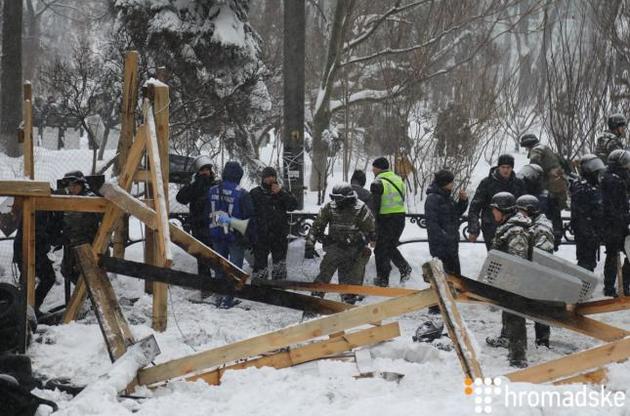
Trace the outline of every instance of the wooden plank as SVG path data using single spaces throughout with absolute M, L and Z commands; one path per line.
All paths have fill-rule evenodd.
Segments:
M 160 282 L 172 285 L 233 296 L 244 299 L 288 308 L 325 314 L 329 314 L 351 309 L 352 305 L 300 294 L 264 287 L 243 285 L 236 291 L 232 282 L 222 279 L 209 279 L 193 274 L 147 264 L 108 257 L 103 257 L 100 262 L 101 266 L 109 272 L 131 276 L 151 282 Z
M 130 195 L 119 186 L 112 183 L 104 183 L 98 191 L 104 196 L 105 199 L 114 203 L 118 207 L 124 211 L 129 213 L 138 218 L 142 222 L 153 230 L 156 230 L 158 226 L 155 212 L 144 203 Z
M 422 265 L 423 273 L 431 283 L 436 293 L 444 324 L 454 345 L 464 373 L 469 379 L 483 378 L 483 374 L 472 342 L 457 307 L 456 302 L 447 281 L 445 273 L 440 260 L 433 260 Z
M 32 198 L 24 198 L 22 206 L 22 230 L 23 234 L 22 245 L 22 269 L 21 278 L 25 279 L 27 299 L 28 304 L 33 307 L 35 306 L 35 264 L 36 256 L 35 251 L 36 247 L 35 212 L 33 208 L 33 202 Z
M 136 182 L 150 182 L 151 180 L 151 176 L 148 170 L 139 170 L 134 174 L 133 181 Z
M 251 284 L 255 285 L 305 291 L 318 291 L 328 293 L 341 293 L 371 296 L 390 297 L 395 297 L 402 296 L 418 292 L 420 290 L 414 289 L 397 288 L 338 284 L 330 284 L 311 282 L 307 282 L 283 280 L 270 280 L 258 278 L 252 278 Z
M 155 130 L 157 138 L 159 152 L 159 156 L 161 161 L 162 182 L 164 187 L 164 192 L 166 196 L 167 208 L 168 211 L 168 194 L 169 172 L 170 167 L 169 162 L 169 141 L 170 137 L 169 120 L 169 103 L 170 105 L 169 88 L 167 85 L 162 83 L 158 84 L 153 84 L 154 90 L 153 116 L 156 128 Z
M 317 319 L 230 344 L 210 350 L 174 360 L 141 370 L 138 374 L 139 383 L 143 385 L 149 385 L 202 370 L 229 362 L 261 354 L 275 349 L 282 348 L 317 337 L 352 328 L 374 321 L 378 321 L 397 316 L 420 309 L 425 308 L 435 301 L 435 293 L 429 290 L 398 298 L 388 299 L 382 302 L 361 306 L 329 316 Z
M 97 319 L 105 340 L 111 360 L 114 361 L 123 355 L 129 345 L 133 344 L 134 338 L 123 314 L 110 281 L 105 271 L 98 267 L 97 260 L 91 246 L 87 244 L 83 244 L 74 248 L 79 267 L 84 278 L 89 296 L 92 302 Z
M 220 380 L 226 371 L 250 368 L 272 367 L 278 369 L 289 367 L 331 356 L 363 346 L 372 345 L 400 336 L 399 324 L 395 322 L 383 326 L 371 328 L 350 333 L 344 333 L 340 336 L 333 339 L 314 342 L 307 345 L 289 349 L 285 351 L 220 368 L 187 378 L 186 381 L 193 381 L 202 380 L 211 385 L 220 385 Z
M 617 298 L 606 299 L 576 304 L 575 308 L 575 312 L 584 315 L 607 313 L 630 309 L 630 297 L 619 297 Z
M 588 318 L 567 310 L 564 304 L 535 301 L 461 276 L 449 275 L 448 280 L 452 285 L 469 298 L 473 298 L 526 318 L 549 325 L 565 328 L 600 340 L 607 341 L 619 340 L 630 334 L 628 331 Z
M 21 180 L 0 180 L 0 196 L 51 196 L 51 190 L 49 182 L 43 181 Z
M 122 189 L 129 190 L 132 184 L 133 175 L 137 168 L 144 153 L 146 141 L 144 127 L 140 126 L 137 132 L 136 138 L 128 155 L 126 163 L 122 173 L 119 176 L 118 183 Z M 93 243 L 92 248 L 97 256 L 103 253 L 107 250 L 109 243 L 109 239 L 112 232 L 122 215 L 122 211 L 113 204 L 108 204 Z M 66 308 L 66 312 L 64 315 L 63 323 L 68 323 L 76 319 L 78 313 L 87 293 L 81 277 L 79 277 L 78 281 L 69 303 Z
M 68 211 L 83 212 L 100 213 L 105 212 L 108 203 L 106 199 L 101 197 L 89 196 L 59 195 L 51 195 L 46 197 L 33 197 L 35 210 L 38 211 Z
M 605 384 L 608 376 L 608 372 L 606 368 L 601 368 L 596 370 L 573 376 L 558 380 L 553 382 L 554 385 L 579 384 Z
M 32 181 L 35 177 L 34 164 L 33 141 L 33 131 L 32 90 L 32 84 L 28 81 L 24 83 L 23 90 L 23 127 L 24 139 L 23 143 L 24 165 L 24 176 L 29 177 Z
M 579 374 L 598 368 L 611 363 L 623 361 L 630 357 L 630 338 L 626 338 L 621 340 L 612 342 L 587 350 L 579 352 L 551 361 L 507 374 L 506 377 L 514 382 L 544 383 Z

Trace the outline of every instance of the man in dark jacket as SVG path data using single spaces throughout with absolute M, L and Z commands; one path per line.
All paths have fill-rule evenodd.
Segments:
M 193 236 L 206 245 L 210 245 L 208 219 L 205 214 L 205 208 L 209 190 L 215 181 L 214 174 L 212 170 L 213 165 L 211 159 L 205 155 L 201 155 L 195 159 L 193 166 L 195 173 L 191 183 L 182 187 L 176 196 L 177 201 L 182 204 L 189 205 L 189 210 L 191 230 Z M 211 277 L 211 271 L 210 263 L 200 257 L 197 261 L 198 267 L 198 274 L 202 276 Z
M 615 288 L 619 257 L 619 253 L 624 250 L 624 240 L 628 233 L 628 225 L 630 225 L 630 208 L 628 190 L 628 185 L 630 181 L 630 151 L 618 149 L 611 152 L 608 158 L 608 166 L 601 180 L 601 191 L 603 207 L 603 230 L 606 249 L 606 257 L 604 271 L 604 296 L 617 297 L 617 292 Z M 630 295 L 630 264 L 626 256 L 622 269 L 624 295 Z
M 447 273 L 461 275 L 460 264 L 458 254 L 459 232 L 459 219 L 468 207 L 468 198 L 464 190 L 460 190 L 457 203 L 451 195 L 454 184 L 454 174 L 447 170 L 440 170 L 434 175 L 434 180 L 427 191 L 427 197 L 425 201 L 425 212 L 430 252 L 431 256 L 436 257 L 442 261 L 444 269 Z M 439 305 L 428 308 L 431 313 L 440 313 Z
M 404 230 L 406 209 L 405 200 L 406 188 L 403 179 L 390 170 L 388 159 L 379 156 L 372 164 L 372 170 L 376 178 L 369 188 L 373 198 L 373 211 L 376 218 L 377 237 L 374 249 L 377 275 L 375 281 L 376 286 L 388 286 L 392 263 L 400 270 L 400 283 L 409 280 L 412 271 L 411 267 L 401 254 L 398 248 L 399 240 Z
M 571 226 L 575 237 L 576 255 L 578 265 L 591 271 L 595 269 L 597 262 L 597 257 L 603 234 L 601 229 L 603 221 L 603 210 L 601 193 L 599 185 L 599 174 L 606 169 L 604 162 L 595 155 L 590 154 L 582 157 L 580 163 L 580 171 L 581 177 L 571 180 L 570 184 L 571 206 Z
M 479 235 L 480 227 L 479 223 L 481 218 L 481 229 L 487 250 L 490 250 L 493 238 L 496 231 L 496 225 L 493 218 L 490 203 L 494 195 L 500 192 L 508 192 L 517 198 L 525 193 L 525 186 L 522 180 L 516 177 L 513 171 L 514 165 L 514 159 L 511 155 L 505 154 L 499 156 L 498 163 L 496 167 L 491 168 L 489 175 L 480 182 L 475 193 L 470 205 L 468 216 L 468 232 L 470 241 L 476 241 Z
M 364 188 L 366 181 L 366 176 L 364 171 L 360 170 L 355 170 L 352 175 L 351 180 L 351 186 L 357 195 L 358 199 L 367 205 L 373 212 L 372 201 L 372 196 L 371 192 Z
M 230 161 L 225 164 L 222 174 L 222 180 L 210 188 L 206 207 L 207 218 L 215 218 L 210 223 L 209 231 L 210 241 L 215 250 L 237 267 L 242 268 L 246 246 L 250 246 L 249 232 L 253 227 L 247 227 L 247 235 L 243 235 L 239 232 L 228 227 L 229 219 L 249 219 L 254 216 L 254 209 L 250 194 L 239 185 L 244 172 L 240 164 L 235 161 Z M 231 295 L 217 298 L 216 302 L 218 307 L 228 309 L 237 303 Z M 214 269 L 216 278 L 226 278 L 222 269 L 218 267 Z M 218 211 L 225 214 L 218 216 Z M 225 215 L 227 222 L 223 221 Z
M 63 218 L 61 232 L 61 240 L 64 248 L 61 266 L 61 272 L 65 278 L 76 284 L 78 278 L 80 274 L 74 251 L 74 247 L 83 244 L 92 244 L 98 229 L 100 219 L 100 215 L 93 213 L 67 211 L 63 213 Z M 62 183 L 66 188 L 66 192 L 71 195 L 80 196 L 95 196 L 95 194 L 90 190 L 86 179 L 81 171 L 73 171 L 64 175 Z
M 286 260 L 288 245 L 289 226 L 287 212 L 297 209 L 298 205 L 297 201 L 293 194 L 284 190 L 278 183 L 276 170 L 271 167 L 265 167 L 262 172 L 262 184 L 251 190 L 250 193 L 255 212 L 255 223 L 256 235 L 254 247 L 254 254 L 255 262 L 253 268 L 254 277 L 266 278 L 268 274 L 268 257 L 271 252 L 273 265 L 272 280 L 286 279 Z

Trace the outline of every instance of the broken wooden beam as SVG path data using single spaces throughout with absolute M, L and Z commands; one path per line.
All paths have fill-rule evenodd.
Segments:
M 49 182 L 44 181 L 22 180 L 0 180 L 0 196 L 47 196 L 51 195 L 51 188 Z
M 436 293 L 440 310 L 442 314 L 444 325 L 454 346 L 464 373 L 470 379 L 483 378 L 483 374 L 472 342 L 457 307 L 456 302 L 449 286 L 447 280 L 441 261 L 437 260 L 433 260 L 422 265 L 423 274 L 431 284 Z
M 436 296 L 433 290 L 425 290 L 418 293 L 358 307 L 342 312 L 281 329 L 223 346 L 174 360 L 141 370 L 138 374 L 138 380 L 140 385 L 149 385 L 201 371 L 213 367 L 288 346 L 314 338 L 357 327 L 372 322 L 394 317 L 426 307 L 435 301 Z
M 211 385 L 218 385 L 226 371 L 250 368 L 272 367 L 278 369 L 285 368 L 328 357 L 363 346 L 372 345 L 400 336 L 399 324 L 396 322 L 350 333 L 343 333 L 339 336 L 331 339 L 314 342 L 307 345 L 291 348 L 287 351 L 283 351 L 220 368 L 187 378 L 188 381 L 202 380 Z
M 203 277 L 193 274 L 132 261 L 108 257 L 102 257 L 100 263 L 105 270 L 110 272 L 138 278 L 148 281 L 161 283 L 205 291 L 209 291 L 224 295 L 232 295 L 239 298 L 293 309 L 324 314 L 336 313 L 353 307 L 344 303 L 299 294 L 270 288 L 247 285 L 243 285 L 239 289 L 235 289 L 234 283 L 228 280 Z
M 567 310 L 566 304 L 558 302 L 545 302 L 533 300 L 462 276 L 449 275 L 448 280 L 459 292 L 468 298 L 472 298 L 515 314 L 544 324 L 565 328 L 603 341 L 612 341 L 621 339 L 630 334 L 628 331 L 583 316 Z
M 123 314 L 110 281 L 105 271 L 98 267 L 97 260 L 89 243 L 74 247 L 76 259 L 87 287 L 87 291 L 92 302 L 97 319 L 105 340 L 111 360 L 114 361 L 122 356 L 126 351 L 128 346 L 134 343 L 133 335 Z
M 630 338 L 626 338 L 621 340 L 607 343 L 597 347 L 568 355 L 564 357 L 510 373 L 505 375 L 509 379 L 514 382 L 544 383 L 565 378 L 583 373 L 589 370 L 597 369 L 608 364 L 624 361 L 630 357 Z
M 307 282 L 283 280 L 270 280 L 259 278 L 252 278 L 251 283 L 253 285 L 295 290 L 304 291 L 315 291 L 329 293 L 338 293 L 370 296 L 391 297 L 396 297 L 416 293 L 420 289 L 413 289 L 385 287 L 339 284 L 330 284 L 315 282 Z

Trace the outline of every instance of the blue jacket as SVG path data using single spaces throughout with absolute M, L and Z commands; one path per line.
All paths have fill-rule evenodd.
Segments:
M 468 205 L 468 200 L 455 201 L 450 193 L 441 188 L 433 181 L 427 191 L 427 197 L 425 201 L 425 214 L 427 226 L 430 254 L 434 257 L 443 258 L 441 257 L 457 256 L 458 250 L 460 217 L 465 212 Z

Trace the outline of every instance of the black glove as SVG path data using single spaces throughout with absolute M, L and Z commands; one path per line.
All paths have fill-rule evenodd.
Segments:
M 305 246 L 305 251 L 304 258 L 307 259 L 314 259 L 315 257 L 319 257 L 319 255 L 313 246 L 307 246 L 309 245 Z

